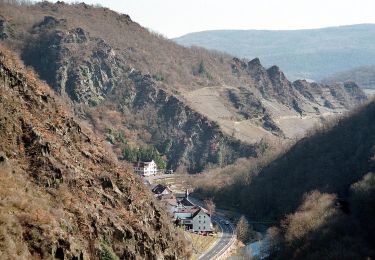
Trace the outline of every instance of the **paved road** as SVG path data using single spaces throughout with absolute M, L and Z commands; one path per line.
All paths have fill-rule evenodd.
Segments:
M 199 257 L 199 259 L 206 260 L 214 259 L 222 254 L 224 250 L 223 249 L 230 246 L 231 244 L 231 240 L 235 238 L 235 231 L 232 223 L 220 215 L 216 214 L 212 214 L 214 215 L 211 218 L 212 222 L 217 224 L 220 228 L 222 232 L 222 234 L 217 243 L 207 252 Z M 194 204 L 204 207 L 204 203 L 198 199 L 189 196 L 189 200 Z M 217 211 L 219 211 L 218 208 Z
M 213 215 L 211 219 L 215 223 L 217 223 L 220 227 L 222 231 L 222 234 L 217 243 L 207 252 L 203 255 L 199 257 L 199 259 L 204 260 L 209 260 L 219 256 L 225 251 L 224 249 L 230 246 L 231 243 L 235 236 L 234 231 L 233 225 L 224 218 L 218 215 Z

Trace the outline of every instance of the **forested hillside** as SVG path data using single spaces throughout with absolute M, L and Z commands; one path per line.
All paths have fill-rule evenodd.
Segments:
M 371 220 L 375 217 L 374 205 L 375 197 L 375 184 L 374 180 L 375 160 L 375 102 L 373 101 L 367 105 L 353 112 L 348 116 L 328 122 L 325 126 L 299 141 L 288 150 L 270 159 L 260 162 L 254 162 L 247 165 L 239 171 L 241 165 L 231 171 L 231 181 L 214 186 L 201 180 L 196 181 L 196 194 L 205 197 L 213 197 L 218 202 L 247 214 L 249 218 L 257 222 L 281 222 L 281 228 L 276 232 L 271 230 L 270 239 L 275 243 L 280 243 L 274 249 L 276 254 L 283 259 L 361 259 L 367 256 L 374 257 L 375 228 Z
M 352 81 L 357 83 L 361 88 L 366 89 L 375 89 L 375 65 L 371 66 L 366 66 L 360 67 L 345 71 L 341 71 L 332 75 L 330 75 L 322 80 L 320 81 L 326 84 L 330 84 L 339 82 L 343 82 Z
M 317 81 L 322 79 L 335 73 L 366 65 L 375 65 L 375 46 L 373 40 L 375 36 L 375 24 L 360 24 L 354 25 L 306 30 L 283 30 L 279 31 L 265 30 L 225 30 L 207 31 L 192 33 L 173 39 L 177 42 L 186 46 L 197 46 L 226 52 L 239 57 L 245 57 L 251 59 L 257 57 L 267 66 L 278 65 L 283 69 L 288 77 L 294 80 L 299 79 L 309 79 Z

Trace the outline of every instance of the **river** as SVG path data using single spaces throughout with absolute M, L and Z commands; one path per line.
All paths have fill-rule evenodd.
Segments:
M 265 246 L 265 240 L 261 240 L 259 241 L 253 242 L 248 244 L 244 247 L 240 248 L 236 254 L 229 257 L 228 259 L 233 260 L 255 259 L 262 259 L 266 258 L 268 254 L 267 250 L 267 246 Z

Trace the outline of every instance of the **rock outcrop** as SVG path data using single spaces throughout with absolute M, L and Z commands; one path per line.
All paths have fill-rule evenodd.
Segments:
M 87 32 L 81 28 L 65 30 L 64 22 L 46 15 L 42 21 L 33 27 L 32 39 L 22 51 L 22 57 L 27 64 L 33 66 L 39 74 L 58 94 L 68 97 L 76 103 L 83 103 L 93 107 L 105 107 L 115 103 L 122 112 L 124 119 L 134 115 L 140 119 L 136 131 L 146 131 L 151 135 L 153 140 L 152 144 L 159 147 L 168 140 L 172 143 L 168 151 L 162 151 L 168 158 L 168 167 L 174 169 L 180 168 L 192 173 L 202 171 L 208 164 L 231 163 L 237 158 L 242 157 L 256 156 L 256 145 L 246 144 L 241 144 L 233 138 L 222 133 L 215 123 L 189 108 L 176 96 L 169 92 L 158 87 L 152 77 L 128 66 L 126 57 L 112 48 L 102 39 L 93 37 Z
M 343 106 L 346 110 L 359 103 L 364 102 L 367 98 L 360 88 L 354 83 L 337 84 L 333 85 L 327 85 L 307 82 L 306 80 L 298 80 L 294 82 L 290 82 L 278 66 L 273 66 L 267 69 L 262 66 L 258 58 L 255 58 L 247 63 L 238 59 L 233 59 L 232 69 L 234 68 L 238 77 L 243 77 L 250 76 L 253 81 L 253 85 L 259 90 L 262 98 L 269 100 L 275 100 L 280 103 L 287 106 L 301 114 L 312 112 L 312 107 L 320 107 L 327 103 L 331 104 L 333 108 L 341 109 Z
M 182 259 L 185 254 L 182 236 L 178 235 L 166 214 L 143 185 L 140 179 L 132 174 L 126 166 L 118 163 L 113 154 L 105 148 L 104 141 L 81 124 L 63 107 L 67 105 L 51 92 L 48 86 L 38 80 L 31 71 L 22 66 L 8 51 L 0 49 L 0 140 L 0 198 L 0 234 L 1 238 L 0 249 L 2 258 L 21 259 L 48 258 L 65 259 L 97 259 L 116 255 L 122 259 Z
M 118 14 L 105 8 L 96 8 L 83 4 L 48 3 L 44 2 L 29 6 L 15 6 L 3 4 L 0 13 L 6 22 L 12 20 L 13 36 L 2 41 L 16 48 L 27 65 L 32 67 L 58 94 L 69 98 L 76 114 L 91 123 L 99 133 L 105 134 L 108 130 L 123 134 L 122 143 L 154 145 L 168 160 L 168 167 L 186 169 L 190 173 L 198 172 L 213 164 L 221 166 L 232 162 L 239 157 L 256 156 L 258 144 L 265 140 L 292 138 L 302 135 L 307 129 L 320 122 L 322 116 L 340 114 L 362 102 L 366 99 L 362 92 L 354 86 L 335 85 L 329 86 L 299 81 L 293 83 L 289 81 L 279 67 L 264 68 L 258 59 L 246 61 L 223 54 L 192 48 L 184 48 L 146 30 L 126 16 Z M 27 23 L 16 16 L 16 12 L 27 12 L 31 20 Z M 121 158 L 123 146 L 112 142 L 117 155 Z M 162 149 L 165 143 L 172 144 L 167 150 Z M 201 93 L 208 96 L 203 101 Z M 116 114 L 116 120 L 110 118 Z

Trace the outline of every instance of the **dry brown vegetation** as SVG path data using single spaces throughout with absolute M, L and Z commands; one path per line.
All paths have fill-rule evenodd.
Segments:
M 316 191 L 310 193 L 305 195 L 304 201 L 296 213 L 287 216 L 282 225 L 283 225 L 286 230 L 285 234 L 285 238 L 287 242 L 291 242 L 295 240 L 299 240 L 308 234 L 308 233 L 313 232 L 319 229 L 331 218 L 339 212 L 334 206 L 337 198 L 333 195 L 329 194 L 322 194 Z
M 34 258 L 31 253 L 28 242 L 24 239 L 27 237 L 31 240 L 44 240 L 47 245 L 58 233 L 62 233 L 61 227 L 58 221 L 66 217 L 64 212 L 58 209 L 58 205 L 55 205 L 49 194 L 42 190 L 26 179 L 19 169 L 13 169 L 1 163 L 0 168 L 0 259 L 30 259 Z M 26 229 L 27 226 L 32 227 L 32 226 L 39 227 L 39 230 Z M 12 162 L 7 163 L 12 165 Z
M 14 5 L 4 1 L 0 3 L 3 42 L 19 53 L 26 64 L 33 67 L 38 73 L 57 93 L 70 99 L 75 113 L 92 125 L 97 133 L 107 136 L 116 154 L 121 158 L 125 142 L 135 147 L 145 144 L 155 146 L 168 160 L 168 168 L 196 173 L 215 165 L 222 166 L 232 163 L 239 157 L 257 157 L 255 150 L 263 136 L 272 139 L 293 136 L 296 132 L 306 130 L 315 120 L 319 121 L 317 114 L 340 112 L 364 100 L 362 94 L 354 85 L 349 87 L 312 85 L 304 81 L 291 83 L 277 66 L 265 69 L 256 58 L 250 62 L 237 59 L 225 54 L 194 47 L 185 48 L 142 27 L 125 14 L 119 14 L 108 9 L 84 4 L 75 4 L 39 2 L 33 5 Z M 195 95 L 205 95 L 218 97 L 201 101 L 208 106 L 194 105 L 199 103 Z M 299 124 L 298 130 L 291 127 L 288 119 Z M 113 142 L 116 137 L 113 133 L 121 138 L 120 142 Z M 221 111 L 227 111 L 230 115 L 220 115 Z M 321 100 L 329 101 L 330 109 Z M 199 91 L 187 98 L 193 90 Z M 309 115 L 305 118 L 301 117 L 304 112 Z
M 375 253 L 373 247 L 374 231 L 372 221 L 368 221 L 375 216 L 372 205 L 367 203 L 373 202 L 375 198 L 374 187 L 374 178 L 373 174 L 368 174 L 360 181 L 353 185 L 350 197 L 351 205 L 345 201 L 337 199 L 335 195 L 321 193 L 317 191 L 310 192 L 306 195 L 302 204 L 295 213 L 289 215 L 283 220 L 281 230 L 274 227 L 270 229 L 266 238 L 270 243 L 271 247 L 270 249 L 271 257 L 278 259 L 372 259 Z M 360 186 L 367 186 L 367 192 L 356 190 Z M 365 213 L 360 211 L 365 208 Z M 357 199 L 356 203 L 352 202 Z
M 168 160 L 168 168 L 181 171 L 199 172 L 209 164 L 221 163 L 226 164 L 230 163 L 240 156 L 254 156 L 254 144 L 239 143 L 236 139 L 222 133 L 216 124 L 192 109 L 176 96 L 180 89 L 187 90 L 216 84 L 228 75 L 228 80 L 236 80 L 231 74 L 230 57 L 225 55 L 194 48 L 185 48 L 151 33 L 134 22 L 126 15 L 121 15 L 104 8 L 96 8 L 83 4 L 39 3 L 31 6 L 16 6 L 3 4 L 1 14 L 9 31 L 5 43 L 19 52 L 26 63 L 36 69 L 41 77 L 58 93 L 72 99 L 75 113 L 92 125 L 96 132 L 108 137 L 117 156 L 121 158 L 126 145 L 137 147 L 145 144 L 155 146 Z M 221 149 L 227 151 L 219 163 L 216 154 L 220 150 L 210 148 L 218 146 L 219 141 Z M 121 142 L 113 142 L 113 133 L 121 136 Z M 20 12 L 27 12 L 30 17 L 19 17 Z M 164 149 L 167 143 L 172 143 L 168 149 Z
M 213 197 L 215 202 L 220 204 L 220 208 L 226 207 L 237 210 L 238 204 L 231 203 L 223 197 L 217 197 L 221 193 L 222 189 L 228 189 L 230 186 L 230 194 L 239 192 L 239 188 L 250 184 L 255 177 L 259 174 L 263 167 L 274 160 L 287 151 L 287 149 L 291 143 L 287 144 L 283 143 L 269 143 L 270 149 L 265 153 L 257 158 L 238 158 L 233 164 L 222 167 L 215 167 L 207 170 L 196 176 L 184 176 L 187 185 L 194 188 L 194 195 L 203 199 L 207 198 L 211 200 Z
M 125 55 L 129 65 L 151 75 L 163 75 L 167 83 L 179 89 L 179 85 L 183 85 L 187 89 L 203 85 L 217 85 L 224 82 L 228 84 L 233 81 L 231 70 L 228 65 L 231 61 L 232 57 L 226 54 L 195 47 L 187 48 L 181 46 L 157 34 L 151 32 L 147 29 L 134 22 L 125 14 L 121 15 L 113 11 L 106 8 L 89 6 L 83 3 L 75 4 L 54 4 L 46 2 L 42 2 L 34 5 L 26 5 L 20 6 L 16 9 L 10 5 L 4 4 L 1 7 L 3 14 L 7 14 L 6 19 L 13 20 L 17 20 L 17 24 L 13 25 L 19 29 L 23 29 L 19 33 L 26 33 L 32 29 L 31 26 L 37 23 L 46 15 L 52 15 L 58 19 L 65 19 L 69 21 L 67 29 L 83 28 L 86 31 L 90 32 L 90 36 L 104 39 L 113 47 L 115 51 Z M 197 77 L 193 73 L 199 66 L 203 60 L 206 69 L 212 77 L 211 79 Z M 17 26 L 27 24 L 31 27 L 27 28 Z
M 196 195 L 203 197 L 213 197 L 216 202 L 241 211 L 255 222 L 280 221 L 282 225 L 270 229 L 265 238 L 270 247 L 265 247 L 271 258 L 282 259 L 361 259 L 374 256 L 373 244 L 375 231 L 372 219 L 375 217 L 374 207 L 375 191 L 374 173 L 374 147 L 375 143 L 374 116 L 375 102 L 373 101 L 346 116 L 329 121 L 323 126 L 310 132 L 308 136 L 297 142 L 288 149 L 275 154 L 263 162 L 238 161 L 237 165 L 215 170 L 220 181 L 213 181 L 210 172 L 194 180 Z
M 166 214 L 156 203 L 147 189 L 142 185 L 141 180 L 132 174 L 125 165 L 118 163 L 110 150 L 106 150 L 103 139 L 79 124 L 65 108 L 66 104 L 53 94 L 49 87 L 39 81 L 31 71 L 25 74 L 25 69 L 16 57 L 1 46 L 0 51 L 0 140 L 0 189 L 0 259 L 19 259 L 72 258 L 76 259 L 91 258 L 96 259 L 100 256 L 108 253 L 126 258 L 156 258 L 167 257 L 175 259 L 185 254 L 183 238 L 171 225 Z

